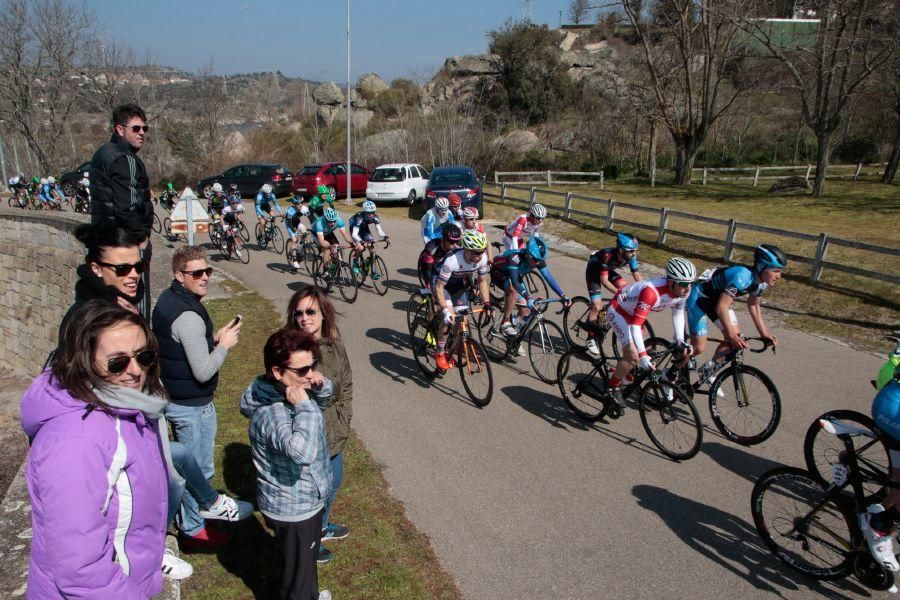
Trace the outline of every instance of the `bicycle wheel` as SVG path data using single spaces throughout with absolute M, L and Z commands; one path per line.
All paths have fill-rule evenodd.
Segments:
M 162 230 L 162 224 L 159 218 L 158 214 L 154 213 L 153 222 L 151 227 L 153 232 L 159 234 Z
M 586 350 L 588 337 L 584 324 L 586 320 L 591 307 L 591 304 L 588 298 L 581 296 L 577 296 L 571 299 L 571 305 L 565 309 L 563 316 L 564 333 L 569 346 L 573 349 L 582 350 Z
M 503 361 L 510 354 L 510 344 L 507 336 L 500 331 L 500 324 L 502 320 L 502 311 L 498 310 L 494 310 L 489 312 L 483 312 L 482 317 L 478 323 L 479 337 L 484 348 L 490 360 L 497 362 Z
M 330 264 L 325 264 L 320 256 L 316 256 L 312 262 L 312 275 L 315 285 L 322 288 L 326 291 L 330 291 L 332 284 L 332 278 L 329 271 Z
M 238 224 L 239 232 L 241 237 L 245 242 L 249 242 L 250 238 L 249 231 L 245 224 L 243 220 L 239 220 L 239 226 Z
M 427 378 L 432 379 L 436 376 L 438 370 L 435 358 L 437 338 L 436 333 L 432 325 L 432 320 L 425 318 L 416 318 L 413 323 L 410 333 L 412 351 L 415 360 L 420 370 Z
M 281 254 L 284 250 L 285 244 L 285 240 L 284 236 L 278 226 L 273 224 L 271 232 L 271 238 L 273 250 L 276 254 Z
M 803 446 L 806 466 L 812 476 L 823 485 L 829 485 L 831 478 L 831 465 L 837 462 L 846 448 L 839 438 L 825 431 L 818 422 L 822 419 L 838 420 L 878 434 L 878 430 L 873 420 L 866 415 L 852 410 L 834 410 L 825 413 L 813 421 L 806 433 Z M 886 485 L 890 480 L 890 457 L 888 449 L 879 437 L 853 436 L 854 452 L 863 480 L 862 485 L 867 498 L 876 498 L 882 496 Z
M 558 364 L 557 373 L 557 383 L 562 397 L 571 410 L 580 418 L 593 422 L 603 418 L 609 410 L 611 400 L 607 393 L 605 370 L 586 353 L 576 350 L 571 350 L 562 356 Z
M 348 303 L 354 303 L 358 295 L 358 282 L 355 274 L 349 264 L 341 262 L 339 268 L 336 272 L 337 285 L 342 298 Z
M 562 329 L 554 322 L 541 319 L 528 335 L 528 352 L 529 360 L 534 371 L 541 380 L 551 385 L 557 383 L 557 369 L 560 358 L 568 351 L 568 346 Z
M 390 281 L 386 265 L 382 258 L 376 255 L 370 265 L 369 270 L 372 286 L 379 295 L 384 296 L 387 292 L 390 286 Z
M 751 497 L 751 511 L 757 531 L 765 544 L 781 562 L 803 574 L 821 580 L 837 580 L 847 575 L 850 559 L 850 551 L 860 543 L 854 512 L 836 495 L 829 496 L 822 485 L 806 471 L 792 467 L 780 467 L 765 473 L 754 486 Z
M 463 386 L 470 399 L 479 407 L 483 407 L 490 403 L 492 398 L 493 382 L 491 367 L 483 346 L 477 341 L 468 337 L 463 337 L 460 342 L 460 346 L 456 359 L 458 369 Z
M 523 281 L 530 296 L 534 297 L 535 296 L 542 298 L 549 298 L 549 294 L 548 287 L 542 276 L 535 272 L 531 272 L 524 276 Z
M 709 406 L 712 419 L 719 431 L 730 440 L 745 446 L 755 445 L 768 439 L 774 432 L 780 420 L 781 404 L 779 392 L 769 377 L 757 368 L 747 365 L 741 364 L 732 366 L 718 373 L 709 390 Z M 718 397 L 719 390 L 723 393 L 724 397 Z
M 702 424 L 697 410 L 692 401 L 674 384 L 664 379 L 648 382 L 642 389 L 639 404 L 639 410 L 642 423 L 646 432 L 653 443 L 662 453 L 674 460 L 688 460 L 698 453 L 702 443 Z
M 406 314 L 408 329 L 411 333 L 414 320 L 418 316 L 420 310 L 423 305 L 427 305 L 428 313 L 423 314 L 430 314 L 430 299 L 418 292 L 414 292 L 410 297 L 407 303 Z
M 308 275 L 312 277 L 313 273 L 312 268 L 314 259 L 320 255 L 317 247 L 308 241 L 301 247 L 301 260 Z
M 257 246 L 261 249 L 265 249 L 268 244 L 268 238 L 266 234 L 265 228 L 261 224 L 257 222 L 255 229 L 255 239 Z
M 171 227 L 171 221 L 170 217 L 165 217 L 163 223 L 163 228 L 165 235 L 168 239 L 176 239 L 172 232 Z
M 232 241 L 232 251 L 235 256 L 244 264 L 248 264 L 250 260 L 250 255 L 249 251 L 246 246 L 242 243 L 238 244 Z

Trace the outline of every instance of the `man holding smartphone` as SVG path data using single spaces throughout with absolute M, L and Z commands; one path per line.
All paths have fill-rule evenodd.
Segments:
M 241 326 L 238 319 L 233 319 L 215 333 L 211 319 L 200 301 L 207 295 L 212 268 L 207 266 L 205 252 L 200 246 L 185 246 L 175 252 L 172 259 L 174 278 L 170 287 L 161 294 L 153 311 L 152 325 L 159 344 L 160 377 L 170 397 L 170 402 L 164 413 L 173 426 L 175 437 L 194 457 L 207 479 L 214 475 L 214 453 L 217 419 L 213 398 L 218 380 L 218 373 L 230 349 L 237 344 Z M 182 546 L 195 549 L 213 549 L 227 542 L 228 536 L 206 527 L 197 500 L 186 490 L 176 522 L 182 535 Z

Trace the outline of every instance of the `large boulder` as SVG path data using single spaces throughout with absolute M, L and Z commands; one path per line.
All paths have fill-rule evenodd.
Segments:
M 444 66 L 444 70 L 452 77 L 461 77 L 476 76 L 495 75 L 499 74 L 497 63 L 500 57 L 490 54 L 484 54 L 482 55 L 470 55 L 458 57 L 451 57 L 446 60 Z
M 390 158 L 404 155 L 403 149 L 407 147 L 413 140 L 412 134 L 407 129 L 393 129 L 368 136 L 361 140 L 357 146 L 356 153 L 363 159 L 374 162 L 394 159 Z
M 381 77 L 374 73 L 368 73 L 358 78 L 356 85 L 356 89 L 364 99 L 371 100 L 379 93 L 388 89 L 389 86 Z
M 538 137 L 535 133 L 528 130 L 514 130 L 493 140 L 494 146 L 499 147 L 510 152 L 521 153 L 525 153 L 537 149 L 540 145 L 540 141 Z
M 359 108 L 351 111 L 352 128 L 356 129 L 365 129 L 370 121 L 374 117 L 374 112 L 368 109 Z M 332 116 L 332 121 L 344 123 L 346 122 L 347 116 L 346 108 L 341 107 L 333 109 Z
M 563 51 L 567 51 L 571 50 L 574 43 L 579 38 L 579 34 L 572 31 L 566 31 L 563 39 L 559 42 L 558 47 Z
M 314 89 L 312 95 L 317 105 L 332 106 L 338 106 L 344 104 L 344 92 L 333 82 L 327 82 L 319 85 Z

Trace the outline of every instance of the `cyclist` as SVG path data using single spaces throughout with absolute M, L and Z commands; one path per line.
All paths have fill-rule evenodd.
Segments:
M 302 196 L 295 195 L 288 200 L 290 204 L 285 212 L 284 221 L 285 227 L 288 234 L 288 251 L 287 255 L 291 258 L 291 267 L 295 270 L 301 268 L 295 254 L 298 236 L 306 238 L 307 230 L 300 218 L 309 214 L 309 209 L 302 204 Z
M 227 186 L 227 194 L 229 198 L 236 198 L 239 204 L 241 202 L 241 196 L 239 192 L 239 188 L 237 184 L 232 183 Z
M 323 216 L 318 218 L 312 226 L 312 231 L 320 248 L 323 261 L 327 263 L 329 249 L 334 246 L 340 247 L 334 231 L 339 230 L 347 243 L 357 249 L 361 249 L 361 245 L 353 241 L 348 232 L 343 220 L 335 209 L 329 206 L 323 210 Z
M 490 269 L 486 255 L 487 239 L 484 234 L 476 231 L 467 231 L 462 234 L 462 249 L 447 255 L 442 262 L 433 280 L 432 288 L 436 307 L 442 307 L 444 325 L 438 333 L 436 360 L 437 367 L 443 371 L 448 371 L 451 367 L 444 350 L 449 332 L 449 326 L 453 323 L 455 316 L 455 308 L 468 305 L 468 298 L 466 292 L 472 278 L 476 277 L 485 309 L 490 309 L 489 297 L 489 277 Z
M 236 247 L 238 248 L 242 247 L 243 241 L 239 232 L 239 219 L 242 208 L 237 200 L 230 196 L 219 214 L 219 220 L 221 224 L 223 233 L 223 239 L 227 239 L 228 236 L 231 236 Z
M 616 237 L 616 246 L 598 250 L 590 256 L 586 267 L 585 276 L 591 304 L 588 315 L 588 322 L 593 323 L 597 320 L 602 309 L 602 291 L 605 287 L 614 295 L 628 283 L 616 270 L 627 265 L 630 269 L 635 282 L 643 281 L 643 277 L 640 272 L 636 254 L 639 244 L 637 238 L 630 234 L 619 232 Z M 588 330 L 587 350 L 592 356 L 600 357 L 599 345 L 594 337 L 594 330 Z
M 24 208 L 28 205 L 27 195 L 28 185 L 24 174 L 20 173 L 8 179 L 9 187 L 13 193 L 19 206 Z
M 455 222 L 461 222 L 463 218 L 462 201 L 459 195 L 455 193 L 450 193 L 447 197 L 449 205 L 449 211 Z
M 440 197 L 435 200 L 434 207 L 426 212 L 420 222 L 420 230 L 423 241 L 426 244 L 430 241 L 441 236 L 441 226 L 446 222 L 455 223 L 455 218 L 449 213 L 449 202 L 447 198 Z
M 30 184 L 28 185 L 27 192 L 34 209 L 39 209 L 42 205 L 40 197 L 41 187 L 42 189 L 41 179 L 36 176 L 34 176 L 31 180 Z
M 373 237 L 370 230 L 370 226 L 374 224 L 377 234 L 384 240 L 390 240 L 390 237 L 385 234 L 382 228 L 380 219 L 377 214 L 377 208 L 374 202 L 370 200 L 365 200 L 362 205 L 363 210 L 358 212 L 350 218 L 348 223 L 352 239 L 357 243 L 370 243 L 374 241 Z M 351 257 L 352 268 L 358 273 L 358 262 L 361 255 L 361 251 L 354 250 Z
M 78 181 L 76 188 L 75 201 L 75 210 L 82 213 L 88 213 L 90 210 L 91 199 L 90 192 L 90 183 L 89 178 L 85 177 Z
M 477 208 L 473 207 L 467 207 L 461 211 L 462 219 L 458 222 L 462 222 L 462 230 L 476 230 L 486 235 L 486 234 L 483 224 L 478 222 L 479 216 L 479 212 Z M 489 243 L 486 250 L 489 262 L 493 262 L 492 248 Z
M 217 219 L 225 205 L 227 199 L 223 187 L 220 183 L 217 182 L 212 185 L 212 194 L 208 200 L 208 209 L 211 218 Z
M 275 218 L 272 214 L 272 207 L 273 205 L 279 215 L 283 214 L 273 192 L 273 187 L 269 184 L 263 184 L 260 189 L 255 198 L 255 206 L 256 212 L 260 226 L 265 227 L 267 218 Z
M 712 320 L 724 335 L 725 339 L 718 346 L 712 359 L 698 369 L 701 381 L 708 381 L 733 349 L 747 348 L 747 343 L 741 337 L 737 318 L 732 307 L 735 299 L 746 295 L 748 311 L 760 337 L 777 346 L 777 338 L 770 333 L 763 320 L 760 307 L 760 297 L 765 290 L 777 283 L 787 265 L 787 259 L 783 251 L 775 245 L 761 244 L 754 250 L 754 262 L 753 266 L 737 265 L 719 268 L 705 272 L 701 277 L 701 283 L 695 286 L 686 304 L 691 341 L 694 356 L 702 355 L 706 347 L 708 332 L 708 320 Z
M 43 208 L 53 210 L 60 210 L 61 208 L 59 203 L 53 196 L 52 187 L 48 178 L 40 178 L 40 185 L 38 189 L 38 194 Z
M 55 197 L 60 205 L 66 202 L 67 198 L 58 181 L 52 176 L 47 177 L 50 187 L 51 197 Z
M 529 213 L 524 213 L 518 216 L 504 231 L 503 242 L 507 250 L 514 250 L 524 247 L 527 238 L 532 236 L 539 237 L 543 222 L 547 215 L 547 210 L 543 205 L 535 203 L 531 207 Z
M 417 264 L 417 270 L 420 281 L 424 282 L 426 287 L 430 290 L 435 268 L 447 255 L 459 249 L 459 245 L 463 234 L 462 230 L 455 223 L 445 222 L 441 227 L 441 237 L 432 240 L 427 243 L 419 256 Z
M 317 186 L 316 194 L 310 198 L 309 207 L 311 214 L 310 219 L 318 218 L 323 216 L 325 208 L 329 207 L 333 207 L 334 198 L 331 193 L 328 187 L 324 185 Z
M 900 502 L 900 486 L 894 485 L 889 488 L 888 497 L 879 504 L 870 505 L 865 513 L 860 515 L 860 525 L 871 553 L 878 562 L 890 571 L 900 571 L 900 567 L 894 554 L 891 531 L 897 519 Z M 873 419 L 880 434 L 880 438 L 888 449 L 892 483 L 897 484 L 900 480 L 900 414 L 900 370 L 895 369 L 893 378 L 881 387 L 873 401 L 871 411 Z M 842 470 L 842 476 L 846 478 L 846 466 Z M 831 479 L 835 479 L 834 472 Z
M 685 318 L 684 314 L 685 304 L 697 275 L 695 266 L 685 258 L 675 256 L 666 264 L 666 277 L 648 279 L 630 284 L 621 289 L 613 299 L 607 312 L 607 321 L 615 333 L 622 349 L 622 357 L 618 362 L 607 384 L 617 403 L 623 408 L 624 403 L 620 386 L 636 365 L 643 370 L 653 370 L 654 366 L 644 346 L 642 328 L 651 311 L 656 312 L 671 307 L 675 341 L 685 348 L 685 353 L 689 356 L 690 346 L 684 344 Z
M 171 212 L 174 208 L 178 195 L 172 182 L 168 182 L 165 189 L 160 196 L 159 201 L 162 206 Z

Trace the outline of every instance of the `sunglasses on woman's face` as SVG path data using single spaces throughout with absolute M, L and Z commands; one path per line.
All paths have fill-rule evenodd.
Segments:
M 113 264 L 100 261 L 95 261 L 99 266 L 109 268 L 114 270 L 116 277 L 124 277 L 130 274 L 133 269 L 138 275 L 142 274 L 146 266 L 144 260 L 133 264 L 124 263 L 120 264 Z
M 212 275 L 213 269 L 212 267 L 208 267 L 204 269 L 198 269 L 190 271 L 181 270 L 180 272 L 184 274 L 189 274 L 195 279 L 200 279 L 204 274 L 208 277 Z
M 304 315 L 309 316 L 314 316 L 318 314 L 318 310 L 313 308 L 308 308 L 304 310 L 300 309 L 295 310 L 293 314 L 295 319 L 301 319 Z
M 282 367 L 282 369 L 293 372 L 295 374 L 299 377 L 303 377 L 307 376 L 309 372 L 315 370 L 319 361 L 315 361 L 309 365 L 303 367 L 297 368 L 286 366 Z
M 156 363 L 157 359 L 157 354 L 155 350 L 146 349 L 135 353 L 117 356 L 111 358 L 107 360 L 107 369 L 110 374 L 117 375 L 122 374 L 128 367 L 132 359 L 136 360 L 139 366 L 143 369 L 147 369 Z

